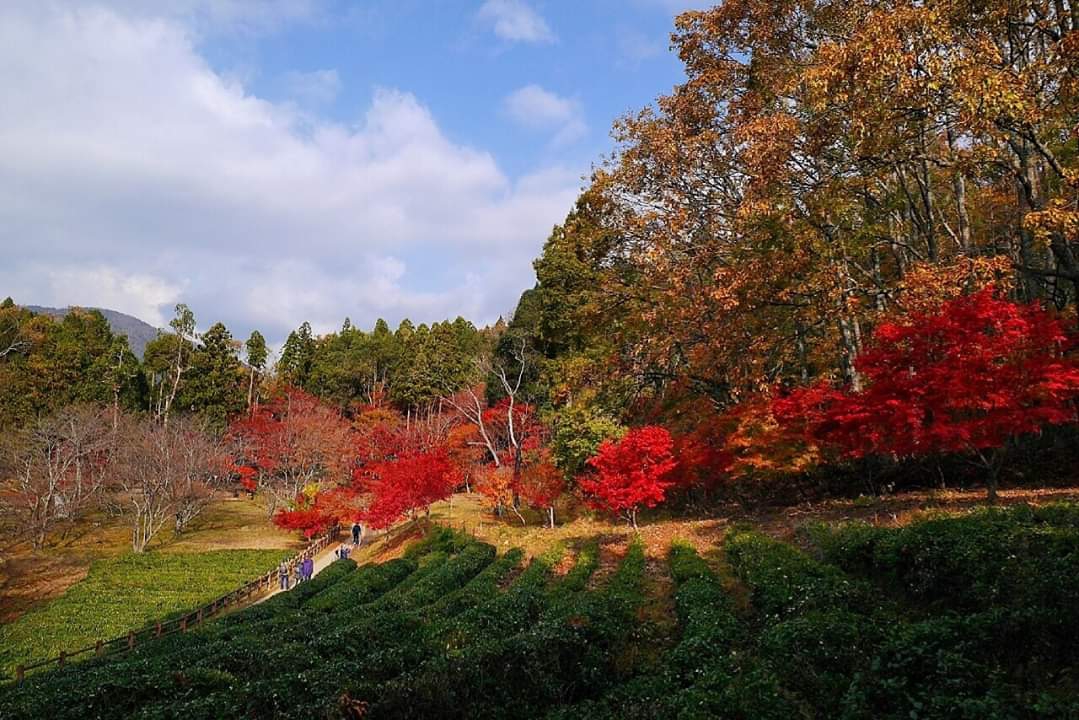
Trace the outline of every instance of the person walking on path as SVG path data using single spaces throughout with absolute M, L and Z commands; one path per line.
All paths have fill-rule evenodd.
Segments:
M 309 581 L 313 578 L 314 568 L 314 560 L 312 557 L 308 557 L 303 561 L 304 567 L 304 575 L 305 581 Z
M 293 569 L 295 584 L 296 585 L 300 584 L 303 580 L 302 561 L 295 563 Z
M 359 522 L 354 522 L 351 529 L 352 535 L 353 545 L 355 546 L 359 545 L 362 533 L 362 527 Z
M 282 560 L 278 569 L 279 574 L 280 590 L 289 590 L 289 568 L 286 561 Z

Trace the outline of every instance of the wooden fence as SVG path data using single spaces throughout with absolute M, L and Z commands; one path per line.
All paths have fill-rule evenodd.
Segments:
M 138 630 L 131 630 L 126 635 L 108 640 L 98 640 L 94 644 L 69 652 L 61 651 L 58 656 L 27 665 L 19 665 L 16 669 L 16 682 L 21 683 L 29 672 L 52 665 L 63 667 L 74 659 L 89 655 L 100 656 L 124 653 L 147 641 L 179 632 L 184 632 L 193 627 L 231 607 L 269 593 L 279 582 L 278 568 L 274 568 L 261 576 L 234 590 L 198 608 L 187 612 L 177 617 L 157 621 Z M 312 542 L 288 561 L 290 565 L 317 554 L 337 539 L 340 529 L 335 526 L 324 535 Z

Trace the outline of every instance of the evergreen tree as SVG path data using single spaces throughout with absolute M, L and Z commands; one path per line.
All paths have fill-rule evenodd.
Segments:
M 237 354 L 239 347 L 223 324 L 215 323 L 201 337 L 201 345 L 194 352 L 190 368 L 177 401 L 178 407 L 201 416 L 215 429 L 223 429 L 231 417 L 244 408 L 244 374 Z
M 268 351 L 265 339 L 258 330 L 253 330 L 245 344 L 246 356 L 246 361 L 249 371 L 247 399 L 247 405 L 249 409 L 258 401 L 256 386 L 257 381 L 265 368 L 268 357 Z
M 281 356 L 277 364 L 277 373 L 286 382 L 297 387 L 306 388 L 315 357 L 316 343 L 309 323 L 305 321 L 297 330 L 290 333 L 282 350 Z

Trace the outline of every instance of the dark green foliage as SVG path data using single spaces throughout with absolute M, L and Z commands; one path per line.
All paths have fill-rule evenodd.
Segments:
M 520 632 L 531 626 L 549 601 L 546 588 L 551 567 L 561 556 L 563 550 L 559 549 L 532 560 L 529 565 L 506 591 L 487 602 L 469 609 L 442 630 L 445 645 L 452 649 L 457 649 L 487 637 L 502 637 Z
M 290 383 L 345 410 L 350 410 L 373 401 L 377 396 L 385 395 L 401 409 L 425 406 L 457 390 L 474 379 L 474 360 L 484 348 L 486 341 L 482 333 L 469 322 L 459 317 L 455 320 L 414 327 L 406 318 L 396 333 L 391 333 L 385 321 L 379 319 L 371 332 L 364 332 L 346 320 L 340 331 L 317 337 L 313 336 L 309 324 L 305 323 L 289 335 L 277 365 L 278 374 Z
M 289 333 L 276 365 L 279 376 L 288 383 L 296 387 L 307 388 L 310 378 L 315 357 L 316 343 L 310 324 L 306 321 L 295 331 Z
M 836 607 L 864 610 L 871 605 L 873 598 L 869 587 L 864 583 L 854 580 L 835 568 L 814 561 L 790 546 L 755 532 L 733 532 L 727 539 L 725 546 L 727 557 L 738 576 L 751 590 L 753 606 L 763 622 L 770 623 L 795 615 L 818 609 L 824 610 Z
M 0 308 L 0 352 L 12 348 L 0 360 L 0 429 L 22 426 L 38 417 L 75 403 L 111 404 L 115 401 L 125 408 L 139 408 L 144 403 L 144 389 L 138 369 L 138 362 L 123 336 L 113 335 L 103 315 L 97 310 L 72 309 L 59 320 L 44 314 L 37 315 L 12 303 Z
M 323 590 L 306 602 L 304 608 L 310 611 L 333 612 L 351 604 L 363 604 L 372 601 L 397 585 L 416 570 L 417 566 L 414 561 L 405 559 L 396 559 L 380 565 L 366 565 L 358 572 Z
M 193 350 L 189 369 L 184 373 L 176 400 L 175 409 L 180 412 L 189 412 L 201 415 L 214 430 L 223 431 L 229 419 L 244 409 L 246 396 L 246 376 L 238 357 L 239 343 L 235 342 L 223 324 L 215 323 L 201 336 L 199 345 Z
M 640 545 L 634 545 L 604 589 L 581 594 L 560 613 L 549 615 L 534 625 L 510 636 L 487 635 L 457 652 L 449 652 L 425 661 L 421 666 L 380 689 L 372 701 L 373 717 L 529 717 L 545 706 L 567 702 L 598 692 L 616 679 L 611 649 L 632 630 L 636 609 L 642 601 L 641 586 L 645 560 Z
M 902 528 L 877 528 L 855 523 L 834 528 L 818 526 L 810 530 L 825 558 L 855 574 L 867 577 L 908 606 L 914 621 L 892 624 L 870 667 L 852 687 L 848 701 L 853 716 L 906 717 L 911 707 L 931 717 L 950 712 L 952 717 L 1036 717 L 1033 705 L 1061 708 L 1061 701 L 1035 701 L 1036 688 L 1046 693 L 1069 675 L 1076 662 L 1079 627 L 1073 612 L 1079 597 L 1079 537 L 1077 505 L 1057 505 L 1040 508 L 1021 506 L 1004 510 L 983 510 L 963 516 L 931 518 Z
M 453 617 L 479 605 L 498 595 L 500 581 L 522 562 L 524 552 L 515 547 L 490 564 L 466 585 L 458 590 L 442 597 L 421 611 L 428 620 Z
M 983 610 L 1000 606 L 1019 608 L 1041 606 L 1050 612 L 1066 612 L 1079 602 L 1079 528 L 1073 506 L 1059 506 L 1036 511 L 1025 507 L 1007 510 L 985 510 L 961 517 L 931 519 L 899 529 L 877 528 L 854 524 L 831 530 L 820 528 L 813 532 L 826 558 L 843 568 L 869 577 L 929 608 L 965 611 Z

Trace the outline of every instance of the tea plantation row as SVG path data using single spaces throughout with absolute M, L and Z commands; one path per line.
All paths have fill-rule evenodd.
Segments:
M 1079 598 L 1079 507 L 1063 505 L 1035 510 L 1024 508 L 926 520 L 897 530 L 858 525 L 808 527 L 806 553 L 746 528 L 731 531 L 722 546 L 721 572 L 686 545 L 672 546 L 663 576 L 669 571 L 674 619 L 662 618 L 664 577 L 647 575 L 644 553 L 634 544 L 610 576 L 596 579 L 597 547 L 578 547 L 574 566 L 561 577 L 552 571 L 565 552 L 559 547 L 527 563 L 516 549 L 497 557 L 494 547 L 444 531 L 435 531 L 396 561 L 359 567 L 340 560 L 304 586 L 189 633 L 145 645 L 128 656 L 96 660 L 0 689 L 0 718 L 259 718 L 263 717 L 472 718 L 904 718 L 1079 718 L 1079 692 L 1073 679 L 1079 650 L 1074 609 Z

